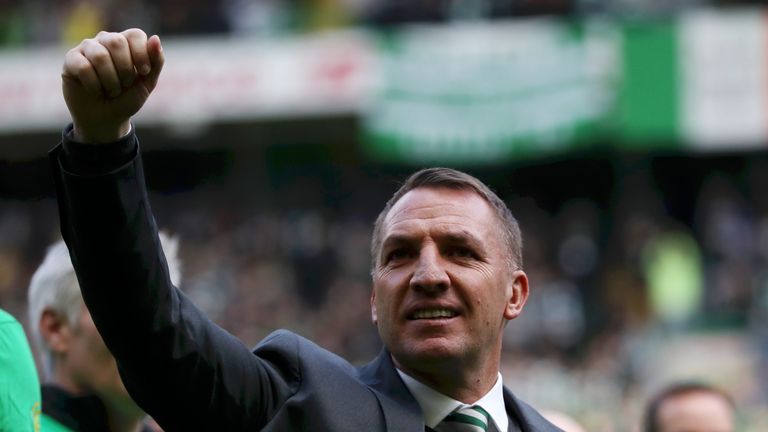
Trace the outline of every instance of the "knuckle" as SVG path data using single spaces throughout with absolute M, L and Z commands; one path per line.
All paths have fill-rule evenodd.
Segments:
M 118 49 L 123 48 L 128 46 L 126 39 L 120 35 L 116 35 L 116 36 L 110 39 L 109 42 L 109 47 L 112 48 Z
M 81 42 L 78 46 L 73 49 L 78 50 L 84 50 L 92 46 L 97 43 L 98 43 L 96 39 L 94 38 L 89 38 L 81 41 Z
M 65 59 L 71 59 L 77 56 L 81 55 L 81 47 L 82 43 L 76 47 L 72 48 L 67 51 L 65 55 Z
M 138 28 L 130 28 L 122 32 L 125 36 L 140 37 L 146 37 L 146 35 L 144 31 Z
M 85 61 L 79 61 L 75 63 L 72 67 L 77 76 L 83 76 L 90 75 L 92 70 L 91 64 L 83 59 Z
M 137 49 L 142 47 L 146 42 L 147 38 L 143 31 L 137 29 L 136 32 L 127 32 L 122 35 L 129 43 L 132 49 Z
M 93 38 L 96 40 L 101 43 L 104 43 L 110 39 L 114 37 L 114 33 L 109 32 L 105 31 L 101 31 Z
M 127 45 L 125 39 L 120 35 L 112 33 L 106 35 L 101 38 L 101 43 L 110 50 L 122 48 Z
M 92 52 L 89 58 L 93 63 L 99 65 L 103 65 L 107 63 L 112 60 L 109 53 L 103 50 L 97 50 Z

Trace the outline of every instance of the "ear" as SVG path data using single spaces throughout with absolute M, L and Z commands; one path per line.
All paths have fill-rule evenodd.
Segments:
M 527 275 L 521 270 L 518 270 L 514 272 L 513 271 L 510 283 L 507 290 L 507 301 L 504 313 L 505 319 L 510 320 L 514 319 L 521 313 L 529 295 L 529 287 Z
M 71 328 L 65 318 L 55 311 L 51 309 L 45 309 L 41 315 L 39 325 L 39 329 L 42 338 L 50 349 L 55 353 L 64 353 L 68 351 L 70 346 L 72 334 Z
M 378 321 L 377 316 L 377 311 L 375 299 L 375 289 L 371 289 L 371 301 L 370 299 L 371 306 L 371 320 L 374 325 L 377 325 Z

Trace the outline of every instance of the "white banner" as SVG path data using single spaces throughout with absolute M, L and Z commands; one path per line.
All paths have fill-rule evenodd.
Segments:
M 682 135 L 691 147 L 698 149 L 716 149 L 763 145 L 768 139 L 768 53 L 766 25 L 766 16 L 755 8 L 729 12 L 708 10 L 687 14 L 682 17 L 679 26 L 681 85 L 681 117 Z
M 254 39 L 226 38 L 185 39 L 164 41 L 166 64 L 158 86 L 147 104 L 136 118 L 144 124 L 205 123 L 216 121 L 260 118 L 301 117 L 356 113 L 365 102 L 376 77 L 373 44 L 365 33 L 342 32 L 307 38 L 299 38 L 262 41 Z M 65 49 L 48 48 L 0 52 L 0 131 L 19 131 L 61 128 L 69 119 L 61 93 L 60 75 Z

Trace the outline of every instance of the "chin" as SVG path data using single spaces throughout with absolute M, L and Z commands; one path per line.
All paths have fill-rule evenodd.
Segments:
M 461 351 L 454 346 L 444 343 L 430 343 L 431 341 L 417 343 L 415 346 L 405 347 L 402 351 L 403 357 L 414 363 L 416 365 L 436 362 L 439 363 L 460 357 Z

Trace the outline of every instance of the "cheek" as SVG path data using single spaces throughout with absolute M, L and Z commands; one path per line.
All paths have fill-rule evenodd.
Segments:
M 468 289 L 469 301 L 474 307 L 483 310 L 485 316 L 489 317 L 499 313 L 503 313 L 506 307 L 507 301 L 507 297 L 505 281 L 497 275 L 489 271 L 478 271 L 474 269 L 470 271 L 466 270 L 455 273 L 454 279 L 461 282 L 462 285 Z
M 384 274 L 379 275 L 373 280 L 375 295 L 374 301 L 377 317 L 380 325 L 383 320 L 385 324 L 396 310 L 400 299 L 407 291 L 407 281 L 401 272 L 395 271 L 389 271 Z
M 109 366 L 113 359 L 111 354 L 94 325 L 88 326 L 87 325 L 80 329 L 81 333 L 81 343 L 84 353 L 82 353 L 83 356 L 87 356 L 90 363 L 98 367 L 105 367 Z

